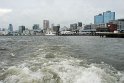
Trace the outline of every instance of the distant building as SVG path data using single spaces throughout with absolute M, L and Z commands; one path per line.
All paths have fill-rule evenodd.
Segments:
M 117 31 L 117 24 L 112 23 L 112 22 L 108 23 L 107 22 L 107 26 L 110 33 L 111 32 Z
M 82 26 L 82 22 L 78 22 L 77 25 L 77 30 L 81 30 L 83 25 Z
M 7 35 L 7 32 L 5 31 L 0 31 L 0 36 L 3 35 L 1 36 L 6 35 Z
M 32 30 L 39 30 L 39 24 L 34 24 L 32 28 L 34 29 Z
M 32 30 L 33 32 L 31 32 L 31 30 L 30 30 L 31 33 L 30 33 L 31 35 L 42 35 L 43 32 L 42 32 L 41 28 L 39 27 L 39 24 L 35 24 L 33 25 L 33 30 Z M 32 34 L 33 33 L 33 34 Z
M 8 35 L 13 35 L 13 25 L 11 24 L 9 24 L 8 31 Z
M 105 24 L 110 22 L 108 21 L 115 20 L 115 12 L 107 11 L 105 12 L 102 13 L 104 14 L 101 14 L 94 16 L 94 24 L 98 24 L 96 25 L 101 24 Z
M 95 16 L 94 17 L 94 24 L 100 24 L 104 23 L 103 16 L 104 15 L 100 14 Z
M 118 25 L 117 29 L 120 31 L 123 31 L 124 33 L 124 19 L 119 19 L 117 20 L 118 24 Z
M 77 23 L 73 23 L 75 24 L 70 24 L 70 31 L 76 31 L 77 29 Z
M 21 36 L 24 30 L 25 32 L 25 26 L 19 26 L 19 33 Z
M 82 22 L 78 22 L 78 27 L 82 27 Z
M 14 25 L 10 24 L 9 23 L 8 32 L 13 32 L 13 26 Z
M 108 32 L 109 31 L 106 23 L 102 23 L 104 24 L 100 24 L 96 25 L 96 31 L 99 32 Z
M 104 23 L 109 23 L 110 20 L 115 20 L 115 12 L 107 11 L 102 13 L 104 14 L 103 15 Z
M 85 31 L 91 31 L 91 25 L 85 25 L 84 28 Z
M 96 28 L 107 28 L 107 26 L 104 22 L 103 24 L 100 24 L 96 25 Z
M 43 20 L 43 29 L 46 31 L 49 27 L 49 20 Z
M 27 28 L 25 28 L 24 32 L 23 30 L 23 35 L 29 35 L 27 36 L 31 35 L 30 30 Z
M 94 24 L 88 24 L 90 25 L 85 25 L 84 28 L 83 32 L 84 31 L 85 32 L 89 32 L 96 31 L 96 25 Z
M 121 32 L 124 32 L 124 19 L 118 19 L 116 20 L 111 20 L 110 22 L 114 24 L 117 24 L 117 30 Z
M 53 33 L 54 31 L 56 35 L 59 35 L 60 27 L 60 25 L 56 25 L 58 26 L 53 26 Z

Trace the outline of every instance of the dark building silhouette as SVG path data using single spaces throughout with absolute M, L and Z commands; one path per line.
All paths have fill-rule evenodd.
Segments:
M 13 32 L 13 26 L 14 25 L 10 24 L 9 23 L 8 32 Z
M 78 22 L 78 27 L 82 27 L 82 22 Z
M 32 30 L 38 30 L 39 28 L 39 24 L 34 24 L 32 28 L 34 29 Z
M 73 24 L 70 24 L 70 31 L 76 31 L 77 29 L 77 23 Z
M 25 29 L 25 26 L 19 26 L 19 33 L 22 34 Z
M 59 35 L 60 25 L 56 25 L 58 26 L 53 26 L 53 31 L 57 34 L 55 35 Z

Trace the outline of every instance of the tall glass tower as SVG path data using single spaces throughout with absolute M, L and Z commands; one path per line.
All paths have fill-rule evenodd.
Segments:
M 46 31 L 49 27 L 49 20 L 43 20 L 43 27 Z
M 110 20 L 115 20 L 115 12 L 107 11 L 102 13 L 104 14 L 103 15 L 104 23 L 108 23 Z
M 10 24 L 9 23 L 8 32 L 13 32 L 13 26 L 14 25 Z
M 94 24 L 98 24 L 96 25 L 101 24 L 105 24 L 112 20 L 115 20 L 115 12 L 107 11 L 105 12 L 102 13 L 104 14 L 101 14 L 94 16 Z
M 94 16 L 94 24 L 103 24 L 104 19 L 103 21 L 103 15 L 101 14 Z

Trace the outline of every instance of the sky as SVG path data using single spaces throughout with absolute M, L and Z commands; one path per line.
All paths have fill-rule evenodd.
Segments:
M 94 22 L 94 16 L 98 14 L 109 10 L 116 13 L 116 19 L 123 18 L 124 18 L 124 8 L 123 6 L 124 0 L 0 0 L 0 28 L 8 28 L 9 23 L 10 24 L 13 24 L 14 29 L 17 30 L 18 28 L 18 26 L 25 25 L 26 27 L 31 29 L 34 23 L 35 24 L 39 24 L 41 28 L 43 25 L 43 20 L 49 20 L 51 25 L 52 24 L 54 23 L 55 25 L 60 24 L 62 28 L 64 26 L 68 26 L 72 23 L 82 22 L 84 24 L 89 24 Z

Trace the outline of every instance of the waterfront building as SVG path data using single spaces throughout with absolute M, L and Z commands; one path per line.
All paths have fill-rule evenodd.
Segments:
M 39 29 L 39 24 L 34 24 L 32 28 L 34 29 L 32 30 L 39 30 L 40 28 Z
M 7 35 L 8 34 L 8 30 L 4 28 L 0 28 L 0 36 L 3 35 Z
M 78 27 L 82 27 L 82 22 L 78 22 Z
M 107 24 L 103 23 L 104 24 L 100 24 L 96 25 L 96 28 L 107 28 Z
M 85 25 L 83 31 L 85 32 L 89 32 L 96 31 L 96 25 L 94 24 L 87 24 L 89 25 Z
M 108 23 L 107 22 L 107 26 L 110 33 L 111 32 L 117 31 L 117 24 L 113 24 L 112 22 Z
M 70 31 L 76 31 L 77 29 L 77 23 L 73 23 L 75 24 L 70 24 Z
M 122 32 L 124 32 L 124 19 L 118 19 L 117 22 L 118 22 L 118 26 L 117 29 Z
M 49 27 L 49 20 L 43 20 L 43 29 L 46 31 Z
M 109 23 L 110 20 L 115 20 L 115 12 L 107 11 L 105 12 L 103 12 L 103 16 L 104 22 L 102 23 Z
M 39 28 L 39 24 L 34 24 L 33 27 L 33 35 L 42 35 L 43 32 L 42 31 L 40 27 Z M 31 35 L 32 35 L 32 34 L 31 33 Z
M 100 24 L 96 25 L 96 31 L 99 32 L 108 32 L 109 31 L 106 23 L 102 23 L 104 24 Z
M 108 21 L 115 20 L 115 12 L 107 11 L 105 12 L 102 13 L 104 14 L 101 14 L 94 16 L 94 24 L 100 25 L 98 24 L 105 24 L 110 22 Z
M 19 26 L 19 33 L 21 36 L 24 30 L 25 32 L 25 26 Z
M 0 36 L 3 35 L 1 36 L 6 35 L 7 35 L 6 31 L 0 31 Z
M 78 22 L 77 25 L 77 30 L 81 30 L 82 28 L 82 22 Z
M 13 25 L 11 24 L 9 24 L 8 30 L 8 34 L 9 32 L 11 34 L 13 31 Z
M 31 31 L 27 28 L 25 28 L 24 32 L 23 30 L 23 35 L 31 35 L 30 32 Z
M 13 35 L 13 25 L 11 24 L 9 24 L 8 31 L 8 35 Z
M 104 23 L 103 16 L 104 15 L 100 14 L 95 16 L 94 17 L 94 24 L 100 24 Z
M 53 26 L 53 32 L 57 35 L 59 35 L 60 27 L 59 23 L 57 26 Z
M 111 20 L 110 23 L 117 24 L 117 30 L 121 32 L 124 32 L 124 19 L 119 19 L 115 20 Z

